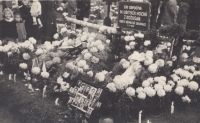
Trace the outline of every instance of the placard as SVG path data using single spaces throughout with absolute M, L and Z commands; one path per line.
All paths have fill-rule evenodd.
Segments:
M 82 82 L 83 81 L 78 81 L 78 83 L 75 87 L 71 87 L 69 91 L 70 98 L 68 102 L 68 104 L 69 104 L 84 112 L 86 117 L 89 118 L 91 114 L 95 108 L 100 108 L 101 104 L 101 102 L 99 102 L 99 98 L 103 90 L 104 89 L 98 88 L 96 88 L 87 84 Z
M 149 29 L 150 15 L 150 8 L 151 4 L 148 2 L 126 2 L 122 1 L 124 2 L 119 2 L 118 15 L 118 26 L 122 28 L 131 28 L 135 30 L 142 31 L 147 31 Z

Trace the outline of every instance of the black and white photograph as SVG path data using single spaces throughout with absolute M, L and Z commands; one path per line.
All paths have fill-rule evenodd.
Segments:
M 200 0 L 0 0 L 0 123 L 200 123 L 200 10 Z

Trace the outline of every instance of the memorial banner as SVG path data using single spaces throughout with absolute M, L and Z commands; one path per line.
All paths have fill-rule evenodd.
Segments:
M 122 28 L 131 28 L 135 30 L 142 31 L 147 31 L 149 27 L 150 17 L 150 8 L 151 4 L 148 2 L 119 2 L 118 19 L 118 26 Z

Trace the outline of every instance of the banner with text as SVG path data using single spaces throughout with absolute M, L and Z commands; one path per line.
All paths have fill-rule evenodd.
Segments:
M 118 26 L 122 28 L 132 28 L 139 31 L 147 31 L 149 27 L 150 15 L 150 8 L 151 4 L 148 2 L 119 2 L 119 6 L 118 19 Z

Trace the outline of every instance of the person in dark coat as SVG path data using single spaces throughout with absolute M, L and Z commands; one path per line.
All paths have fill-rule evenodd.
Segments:
M 200 10 L 200 1 L 198 0 L 190 0 L 189 3 L 189 7 L 188 18 L 186 26 L 186 29 L 191 30 L 199 30 L 200 26 L 200 12 L 199 14 Z
M 41 29 L 42 39 L 44 41 L 53 41 L 53 35 L 57 32 L 56 23 L 56 21 L 55 23 L 57 17 L 55 9 L 56 9 L 55 6 L 55 1 L 53 0 L 49 1 L 40 1 L 40 2 L 42 6 L 42 11 L 41 20 L 43 24 L 43 28 Z
M 1 27 L 0 32 L 1 30 L 0 34 L 0 38 L 3 39 L 9 38 L 16 39 L 17 39 L 18 35 L 17 36 L 16 22 L 14 20 L 14 16 L 12 10 L 8 8 L 6 8 L 5 10 L 4 8 L 3 15 L 3 19 L 4 20 L 0 21 L 0 29 Z
M 90 6 L 90 2 L 91 4 L 90 0 L 77 0 L 77 10 L 75 11 L 76 15 L 76 18 L 79 20 L 83 20 L 85 18 L 89 18 Z M 77 25 L 77 28 L 80 28 L 80 25 Z
M 33 37 L 34 38 L 38 40 L 39 38 L 40 40 L 38 25 L 33 25 L 33 22 L 32 17 L 30 11 L 29 1 L 27 0 L 22 0 L 23 4 L 21 8 L 19 10 L 22 18 L 25 22 L 25 26 L 27 34 L 27 38 Z

